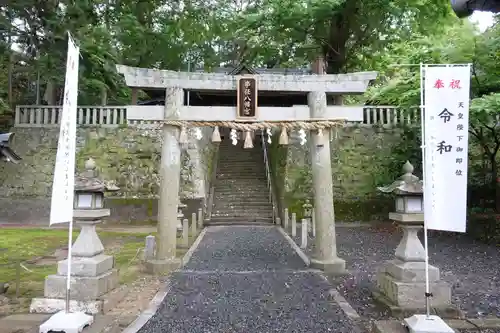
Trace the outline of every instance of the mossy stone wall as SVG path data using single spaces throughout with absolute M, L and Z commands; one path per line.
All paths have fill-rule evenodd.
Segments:
M 122 207 L 123 213 L 116 218 L 130 220 L 156 218 L 156 202 L 159 184 L 158 166 L 160 161 L 161 133 L 159 129 L 128 127 L 110 129 L 100 128 L 79 128 L 77 132 L 77 169 L 82 170 L 84 161 L 91 156 L 95 161 L 101 178 L 115 181 L 120 188 L 119 192 L 113 194 L 116 198 L 107 202 L 114 208 Z M 50 200 L 54 167 L 59 129 L 33 128 L 14 128 L 15 135 L 13 147 L 23 158 L 20 164 L 0 163 L 0 198 L 18 199 L 25 203 L 28 197 L 38 202 L 38 214 L 34 218 L 47 215 L 48 206 L 39 203 Z M 206 129 L 202 140 L 198 141 L 191 137 L 181 156 L 181 182 L 180 195 L 181 199 L 204 203 L 209 187 L 211 165 L 216 148 L 210 142 L 210 130 Z M 9 216 L 15 220 L 15 214 L 5 212 L 6 208 L 0 208 L 0 216 Z M 24 220 L 29 218 L 29 214 L 22 213 Z M 19 209 L 28 210 L 25 206 Z
M 388 214 L 394 205 L 394 197 L 377 193 L 377 186 L 386 185 L 392 182 L 397 175 L 392 175 L 388 167 L 392 149 L 399 143 L 400 129 L 389 129 L 381 127 L 365 127 L 351 126 L 331 131 L 331 159 L 335 210 L 336 220 L 342 222 L 387 219 Z M 308 142 L 304 145 L 300 145 L 297 139 L 292 136 L 290 144 L 285 148 L 275 145 L 271 147 L 271 161 L 274 169 L 275 183 L 284 185 L 279 195 L 283 197 L 284 205 L 301 218 L 303 211 L 302 206 L 307 198 L 313 203 L 310 147 Z M 286 154 L 286 164 L 276 162 Z

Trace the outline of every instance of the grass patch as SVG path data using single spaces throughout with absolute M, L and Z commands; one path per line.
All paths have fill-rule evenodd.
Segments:
M 34 260 L 39 257 L 50 255 L 59 248 L 67 246 L 68 231 L 64 230 L 24 229 L 6 228 L 2 228 L 0 235 L 0 276 L 3 282 L 8 282 L 11 286 L 7 294 L 15 294 L 15 284 L 16 278 L 17 262 L 21 261 L 26 269 L 21 268 L 20 273 L 20 297 L 32 297 L 40 295 L 39 290 L 43 291 L 43 285 L 45 276 L 56 273 L 56 265 L 39 265 L 27 263 L 27 261 Z M 73 237 L 77 236 L 78 232 L 74 232 Z
M 0 282 L 9 282 L 8 296 L 14 296 L 16 288 L 16 274 L 17 262 L 21 261 L 25 268 L 20 268 L 20 298 L 30 298 L 42 296 L 43 292 L 45 276 L 57 273 L 57 261 L 65 258 L 65 253 L 58 257 L 53 256 L 56 250 L 67 248 L 68 234 L 67 230 L 61 229 L 54 230 L 44 229 L 2 228 L 0 234 Z M 148 233 L 139 233 L 104 231 L 97 232 L 105 248 L 105 253 L 115 257 L 115 266 L 119 271 L 120 283 L 129 283 L 141 275 L 141 250 L 144 246 L 144 240 Z M 178 257 L 182 257 L 187 250 L 178 248 L 177 253 Z M 196 235 L 190 235 L 189 244 L 194 242 Z M 73 241 L 78 236 L 79 230 L 73 232 Z M 178 245 L 182 241 L 178 239 Z

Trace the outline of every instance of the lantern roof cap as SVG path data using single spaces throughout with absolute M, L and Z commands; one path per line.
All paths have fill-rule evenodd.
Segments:
M 401 176 L 391 184 L 387 186 L 381 187 L 377 187 L 378 190 L 384 193 L 394 193 L 398 195 L 419 195 L 423 194 L 423 183 L 417 176 L 413 175 L 414 168 L 412 164 L 407 160 L 403 166 L 403 170 L 404 174 Z
M 98 178 L 95 160 L 90 158 L 84 163 L 84 171 L 80 173 L 75 176 L 75 191 L 84 192 L 108 192 L 117 191 L 120 189 L 112 182 L 107 182 Z

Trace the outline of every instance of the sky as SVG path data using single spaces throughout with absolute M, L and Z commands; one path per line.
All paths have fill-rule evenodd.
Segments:
M 481 32 L 483 32 L 489 27 L 494 24 L 493 23 L 493 13 L 487 12 L 475 11 L 471 16 L 469 19 L 472 22 L 477 23 Z

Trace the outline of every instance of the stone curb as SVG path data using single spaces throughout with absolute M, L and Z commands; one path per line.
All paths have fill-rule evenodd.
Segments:
M 127 327 L 121 333 L 135 333 L 139 331 L 153 316 L 157 311 L 159 307 L 169 292 L 171 288 L 171 282 L 167 277 L 166 285 L 160 288 L 149 304 L 148 308 L 144 311 Z M 188 263 L 192 255 L 196 249 L 199 245 L 206 233 L 208 228 L 204 228 L 197 237 L 197 238 L 190 248 L 181 260 L 181 268 Z
M 294 241 L 286 232 L 282 227 L 277 227 L 278 231 L 283 235 L 290 245 L 295 251 L 298 255 L 309 268 L 310 265 L 310 260 L 308 257 L 300 248 Z
M 201 242 L 205 235 L 209 227 L 205 227 L 200 233 L 197 237 L 196 239 L 189 249 L 185 254 L 181 261 L 181 265 L 180 268 L 184 267 L 189 261 L 191 258 L 194 252 L 197 248 Z
M 335 302 L 342 310 L 347 317 L 347 318 L 356 323 L 362 318 L 358 313 L 343 296 L 339 293 L 337 289 L 331 287 L 328 291 L 329 300 Z M 332 283 L 324 273 L 320 271 L 319 276 L 326 282 L 330 285 L 332 285 Z

